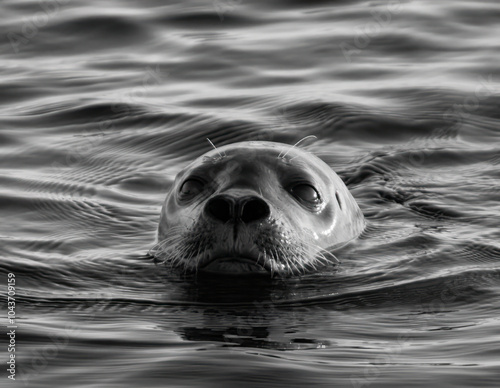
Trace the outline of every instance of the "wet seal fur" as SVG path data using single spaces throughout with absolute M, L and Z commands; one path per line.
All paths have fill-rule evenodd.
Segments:
M 270 142 L 253 141 L 231 144 L 215 149 L 199 157 L 177 174 L 173 185 L 165 200 L 161 213 L 158 230 L 157 243 L 151 250 L 152 255 L 175 268 L 188 272 L 204 271 L 229 274 L 266 273 L 283 276 L 304 273 L 332 263 L 336 258 L 326 249 L 335 249 L 358 237 L 364 228 L 365 220 L 358 205 L 341 179 L 325 162 L 308 152 L 285 144 Z

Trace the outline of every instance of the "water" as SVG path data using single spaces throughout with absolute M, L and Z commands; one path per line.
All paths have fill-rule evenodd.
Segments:
M 500 203 L 500 113 L 500 4 L 495 1 L 308 1 L 136 1 L 57 1 L 4 0 L 0 6 L 0 218 L 0 281 L 6 286 L 8 272 L 16 275 L 16 382 L 10 381 L 4 364 L 1 386 L 57 387 L 291 387 L 296 386 L 339 387 L 494 387 L 499 385 Z M 367 218 L 368 228 L 355 245 L 337 254 L 342 262 L 338 270 L 282 280 L 179 279 L 146 256 L 154 241 L 162 201 L 178 169 L 210 148 L 207 137 L 218 145 L 247 140 L 270 140 L 292 144 L 308 134 L 319 137 L 308 149 L 324 159 L 344 179 Z M 2 337 L 2 361 L 7 360 L 7 336 Z M 2 306 L 2 321 L 7 327 L 7 303 Z

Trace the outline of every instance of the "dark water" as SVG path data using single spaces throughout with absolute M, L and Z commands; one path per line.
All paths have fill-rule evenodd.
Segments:
M 6 285 L 8 272 L 16 275 L 16 382 L 7 379 L 7 335 L 2 338 L 1 386 L 57 387 L 306 387 L 496 387 L 500 381 L 500 230 L 500 50 L 500 4 L 496 1 L 259 1 L 234 0 L 200 1 L 35 1 L 3 0 L 0 6 L 0 268 L 2 285 Z M 337 271 L 281 280 L 178 279 L 146 255 L 154 242 L 161 204 L 177 170 L 210 148 L 206 136 L 218 145 L 245 140 L 271 140 L 292 144 L 308 134 L 319 137 L 308 149 L 324 159 L 345 180 L 367 218 L 368 228 L 357 243 L 337 255 L 342 262 Z M 2 328 L 7 331 L 7 305 L 2 306 Z

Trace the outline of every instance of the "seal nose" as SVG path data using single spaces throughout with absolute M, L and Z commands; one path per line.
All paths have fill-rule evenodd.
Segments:
M 235 221 L 240 220 L 244 223 L 249 223 L 267 218 L 270 214 L 270 209 L 268 204 L 263 200 L 254 196 L 249 196 L 241 198 L 235 198 L 225 195 L 219 195 L 209 200 L 206 206 L 206 211 L 209 216 L 214 219 L 224 223 L 231 221 Z

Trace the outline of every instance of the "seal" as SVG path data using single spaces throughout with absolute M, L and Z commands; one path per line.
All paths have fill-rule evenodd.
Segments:
M 230 274 L 259 273 L 284 276 L 298 274 L 316 270 L 326 264 L 332 264 L 335 257 L 328 251 L 344 245 L 359 236 L 365 225 L 364 217 L 358 205 L 339 176 L 321 159 L 301 149 L 280 143 L 260 141 L 252 141 L 230 144 L 210 151 L 198 158 L 178 173 L 162 207 L 158 229 L 157 243 L 150 251 L 152 255 L 175 268 L 188 272 L 203 271 Z

